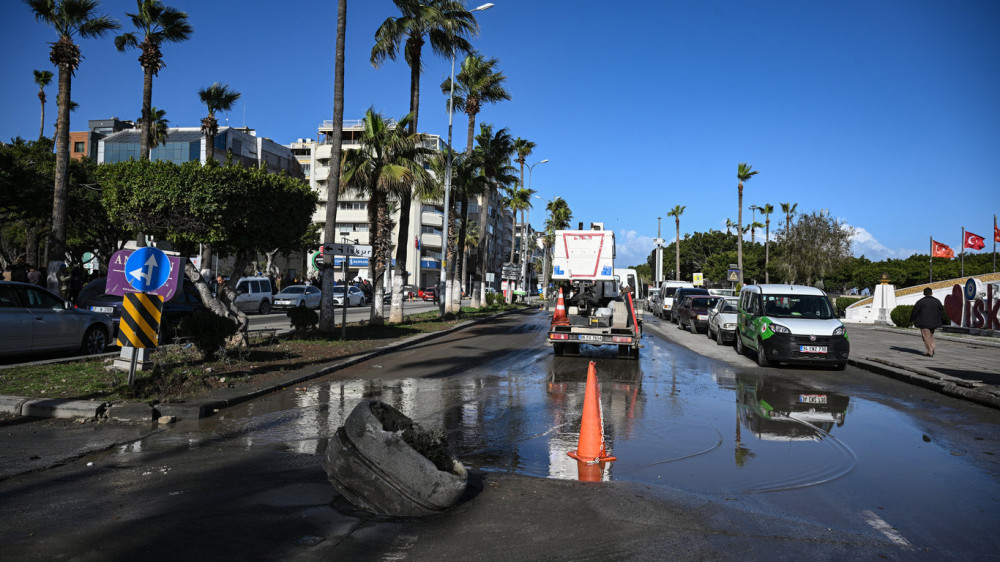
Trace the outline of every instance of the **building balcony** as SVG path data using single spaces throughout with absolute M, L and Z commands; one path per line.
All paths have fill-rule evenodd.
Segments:
M 443 214 L 439 212 L 427 211 L 421 212 L 421 224 L 424 225 L 439 228 L 443 227 Z
M 442 244 L 442 236 L 439 234 L 434 234 L 422 233 L 420 236 L 420 242 L 423 247 L 432 248 L 440 248 Z

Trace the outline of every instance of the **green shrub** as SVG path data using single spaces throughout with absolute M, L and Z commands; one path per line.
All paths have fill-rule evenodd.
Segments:
M 294 330 L 303 332 L 315 329 L 319 321 L 319 315 L 312 309 L 302 306 L 297 306 L 288 311 L 287 316 L 290 320 L 291 326 Z
M 911 318 L 911 314 L 913 307 L 912 305 L 898 305 L 890 312 L 890 317 L 893 323 L 898 327 L 907 328 L 912 326 Z
M 209 311 L 199 311 L 183 319 L 180 325 L 181 336 L 189 340 L 201 353 L 204 359 L 208 361 L 214 360 L 219 349 L 223 348 L 227 338 L 235 334 L 237 325 L 233 320 L 215 314 Z
M 485 294 L 486 300 L 486 304 L 488 307 L 492 307 L 496 299 L 497 294 L 495 293 L 489 292 Z

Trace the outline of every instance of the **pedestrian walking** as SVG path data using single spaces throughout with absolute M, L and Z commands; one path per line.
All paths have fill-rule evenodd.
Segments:
M 26 278 L 27 282 L 37 286 L 43 286 L 43 274 L 36 267 L 32 265 L 28 265 L 27 268 L 28 270 Z
M 935 352 L 935 346 L 934 331 L 942 325 L 941 318 L 943 311 L 943 306 L 939 300 L 933 296 L 933 290 L 928 287 L 923 290 L 924 297 L 918 300 L 911 312 L 911 320 L 916 327 L 920 329 L 926 350 L 926 356 L 933 357 Z
M 28 266 L 23 257 L 18 257 L 15 262 L 11 267 L 10 280 L 18 282 L 28 282 Z

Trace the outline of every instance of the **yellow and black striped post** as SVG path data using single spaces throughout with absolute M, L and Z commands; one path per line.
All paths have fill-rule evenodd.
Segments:
M 152 348 L 158 346 L 158 334 L 160 323 L 163 300 L 161 296 L 142 293 L 129 293 L 124 296 L 124 309 L 119 326 L 118 344 L 123 347 L 144 348 Z

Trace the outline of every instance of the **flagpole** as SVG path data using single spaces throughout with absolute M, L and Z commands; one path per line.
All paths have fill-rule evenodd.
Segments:
M 965 236 L 965 230 L 962 226 L 962 234 L 961 255 L 960 277 L 964 277 L 964 270 Z
M 933 256 L 934 252 L 933 243 L 933 235 L 930 238 L 930 247 L 929 270 L 929 282 L 933 284 Z
M 994 214 L 994 231 L 993 254 L 993 272 L 995 273 L 997 272 L 996 263 L 997 252 L 996 249 L 997 235 L 996 237 L 997 229 L 997 216 L 998 215 Z

